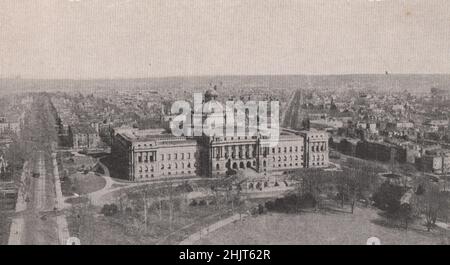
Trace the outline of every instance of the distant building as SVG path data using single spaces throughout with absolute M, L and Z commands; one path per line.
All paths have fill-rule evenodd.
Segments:
M 355 156 L 356 156 L 356 147 L 358 143 L 361 140 L 354 138 L 344 138 L 336 136 L 333 136 L 331 140 L 332 140 L 330 144 L 336 150 L 346 155 Z
M 6 138 L 1 138 L 0 141 L 0 152 L 3 151 L 7 150 L 13 142 L 14 141 L 10 138 L 8 137 Z
M 450 150 L 441 149 L 437 149 L 439 150 L 427 151 L 420 159 L 420 165 L 422 169 L 422 170 L 433 173 L 438 174 L 449 173 L 450 171 Z
M 404 121 L 406 122 L 388 122 L 386 125 L 386 129 L 399 130 L 409 129 L 414 128 L 414 123 Z
M 1 176 L 6 173 L 8 165 L 7 161 L 5 160 L 7 159 L 4 159 L 3 155 L 0 155 L 0 176 Z
M 433 88 L 430 89 L 431 95 L 433 99 L 438 100 L 446 100 L 450 98 L 450 91 L 447 89 L 433 87 Z
M 311 118 L 310 123 L 312 127 L 317 126 L 319 126 L 325 128 L 340 128 L 344 127 L 344 122 L 335 118 L 326 118 L 322 119 L 312 119 Z
M 403 146 L 395 145 L 390 143 L 379 141 L 372 141 L 364 140 L 357 143 L 356 149 L 356 156 L 361 158 L 380 161 L 385 162 L 393 162 L 395 161 L 401 163 L 406 163 L 406 148 L 402 147 Z
M 75 125 L 69 126 L 69 139 L 71 139 L 72 147 L 75 149 L 94 149 L 98 148 L 100 142 L 100 138 L 98 133 L 94 128 L 89 125 L 79 124 L 80 125 Z
M 425 125 L 427 125 L 439 127 L 447 127 L 449 125 L 449 121 L 447 120 L 430 120 L 426 122 L 425 121 Z
M 18 122 L 11 122 L 7 121 L 7 119 L 2 117 L 1 119 L 0 117 L 0 134 L 7 133 L 9 132 L 16 133 L 20 132 L 20 123 Z

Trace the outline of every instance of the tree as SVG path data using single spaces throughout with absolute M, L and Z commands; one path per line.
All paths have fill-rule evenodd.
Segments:
M 341 204 L 341 208 L 344 208 L 344 204 L 346 200 L 347 202 L 349 198 L 349 183 L 348 183 L 350 179 L 348 176 L 345 176 L 340 174 L 336 177 L 336 181 L 335 185 L 338 192 L 337 197 Z
M 447 197 L 447 195 L 439 190 L 439 186 L 433 183 L 428 182 L 423 195 L 419 196 L 417 202 L 416 206 L 419 213 L 425 217 L 425 224 L 427 228 L 427 231 L 430 231 L 435 224 L 439 216 L 446 216 L 449 207 Z
M 373 195 L 373 199 L 376 206 L 380 209 L 388 212 L 389 213 L 394 213 L 398 211 L 401 205 L 400 200 L 404 193 L 404 188 L 393 184 L 386 180 L 380 187 Z
M 141 193 L 143 203 L 144 213 L 144 232 L 147 233 L 148 225 L 148 210 L 150 201 L 147 189 L 144 188 Z
M 301 183 L 300 194 L 299 198 L 305 196 L 306 194 L 310 194 L 315 202 L 315 210 L 317 210 L 321 207 L 322 201 L 321 193 L 324 189 L 324 185 L 331 182 L 331 179 L 319 169 L 311 169 L 307 170 L 300 170 L 296 171 L 296 175 L 300 175 Z

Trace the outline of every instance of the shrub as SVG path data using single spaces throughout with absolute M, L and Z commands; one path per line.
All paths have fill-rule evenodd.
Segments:
M 376 207 L 380 209 L 388 212 L 393 213 L 398 211 L 400 207 L 400 200 L 403 195 L 405 191 L 404 188 L 393 184 L 387 181 L 382 184 L 377 191 L 373 194 L 373 198 L 372 198 L 374 202 Z
M 117 214 L 118 210 L 118 206 L 113 203 L 111 204 L 106 204 L 102 207 L 101 212 L 103 215 L 108 216 L 112 216 L 116 214 Z
M 127 215 L 131 215 L 132 213 L 132 208 L 130 207 L 126 207 L 125 212 Z
M 196 200 L 195 199 L 190 202 L 190 206 L 197 206 L 198 204 Z
M 265 209 L 263 205 L 262 204 L 258 204 L 258 214 L 260 214 L 260 215 L 265 213 Z
M 269 201 L 265 203 L 265 207 L 268 211 L 289 212 L 295 212 L 303 208 L 310 208 L 316 206 L 316 201 L 312 194 L 306 193 L 305 195 L 299 196 L 295 194 L 288 195 L 282 198 L 278 198 L 273 201 Z M 264 211 L 264 207 L 262 207 L 261 211 Z M 260 210 L 260 208 L 257 209 Z

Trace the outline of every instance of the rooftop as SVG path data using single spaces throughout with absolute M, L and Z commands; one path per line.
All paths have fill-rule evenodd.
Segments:
M 127 129 L 123 129 L 118 132 L 121 136 L 130 142 L 136 143 L 143 142 L 153 141 L 157 141 L 159 145 L 169 144 L 173 145 L 179 143 L 195 143 L 195 140 L 190 140 L 183 136 L 175 136 L 172 134 L 167 132 L 163 129 L 151 129 L 141 130 L 134 128 Z
M 71 127 L 70 127 L 73 134 L 88 134 L 86 133 L 92 134 L 96 133 L 95 129 L 89 125 L 85 124 L 79 124 L 75 125 L 71 125 Z

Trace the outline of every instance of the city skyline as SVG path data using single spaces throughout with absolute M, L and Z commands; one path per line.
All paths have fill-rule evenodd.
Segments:
M 369 1 L 365 0 L 309 1 L 194 1 L 112 1 L 98 0 L 62 1 L 48 0 L 23 3 L 14 1 L 1 1 L 0 16 L 1 39 L 0 48 L 0 77 L 14 77 L 46 79 L 94 79 L 145 78 L 183 76 L 252 75 L 322 75 L 398 73 L 403 74 L 449 74 L 448 54 L 450 54 L 450 4 L 446 1 L 435 0 L 433 5 L 423 1 Z

